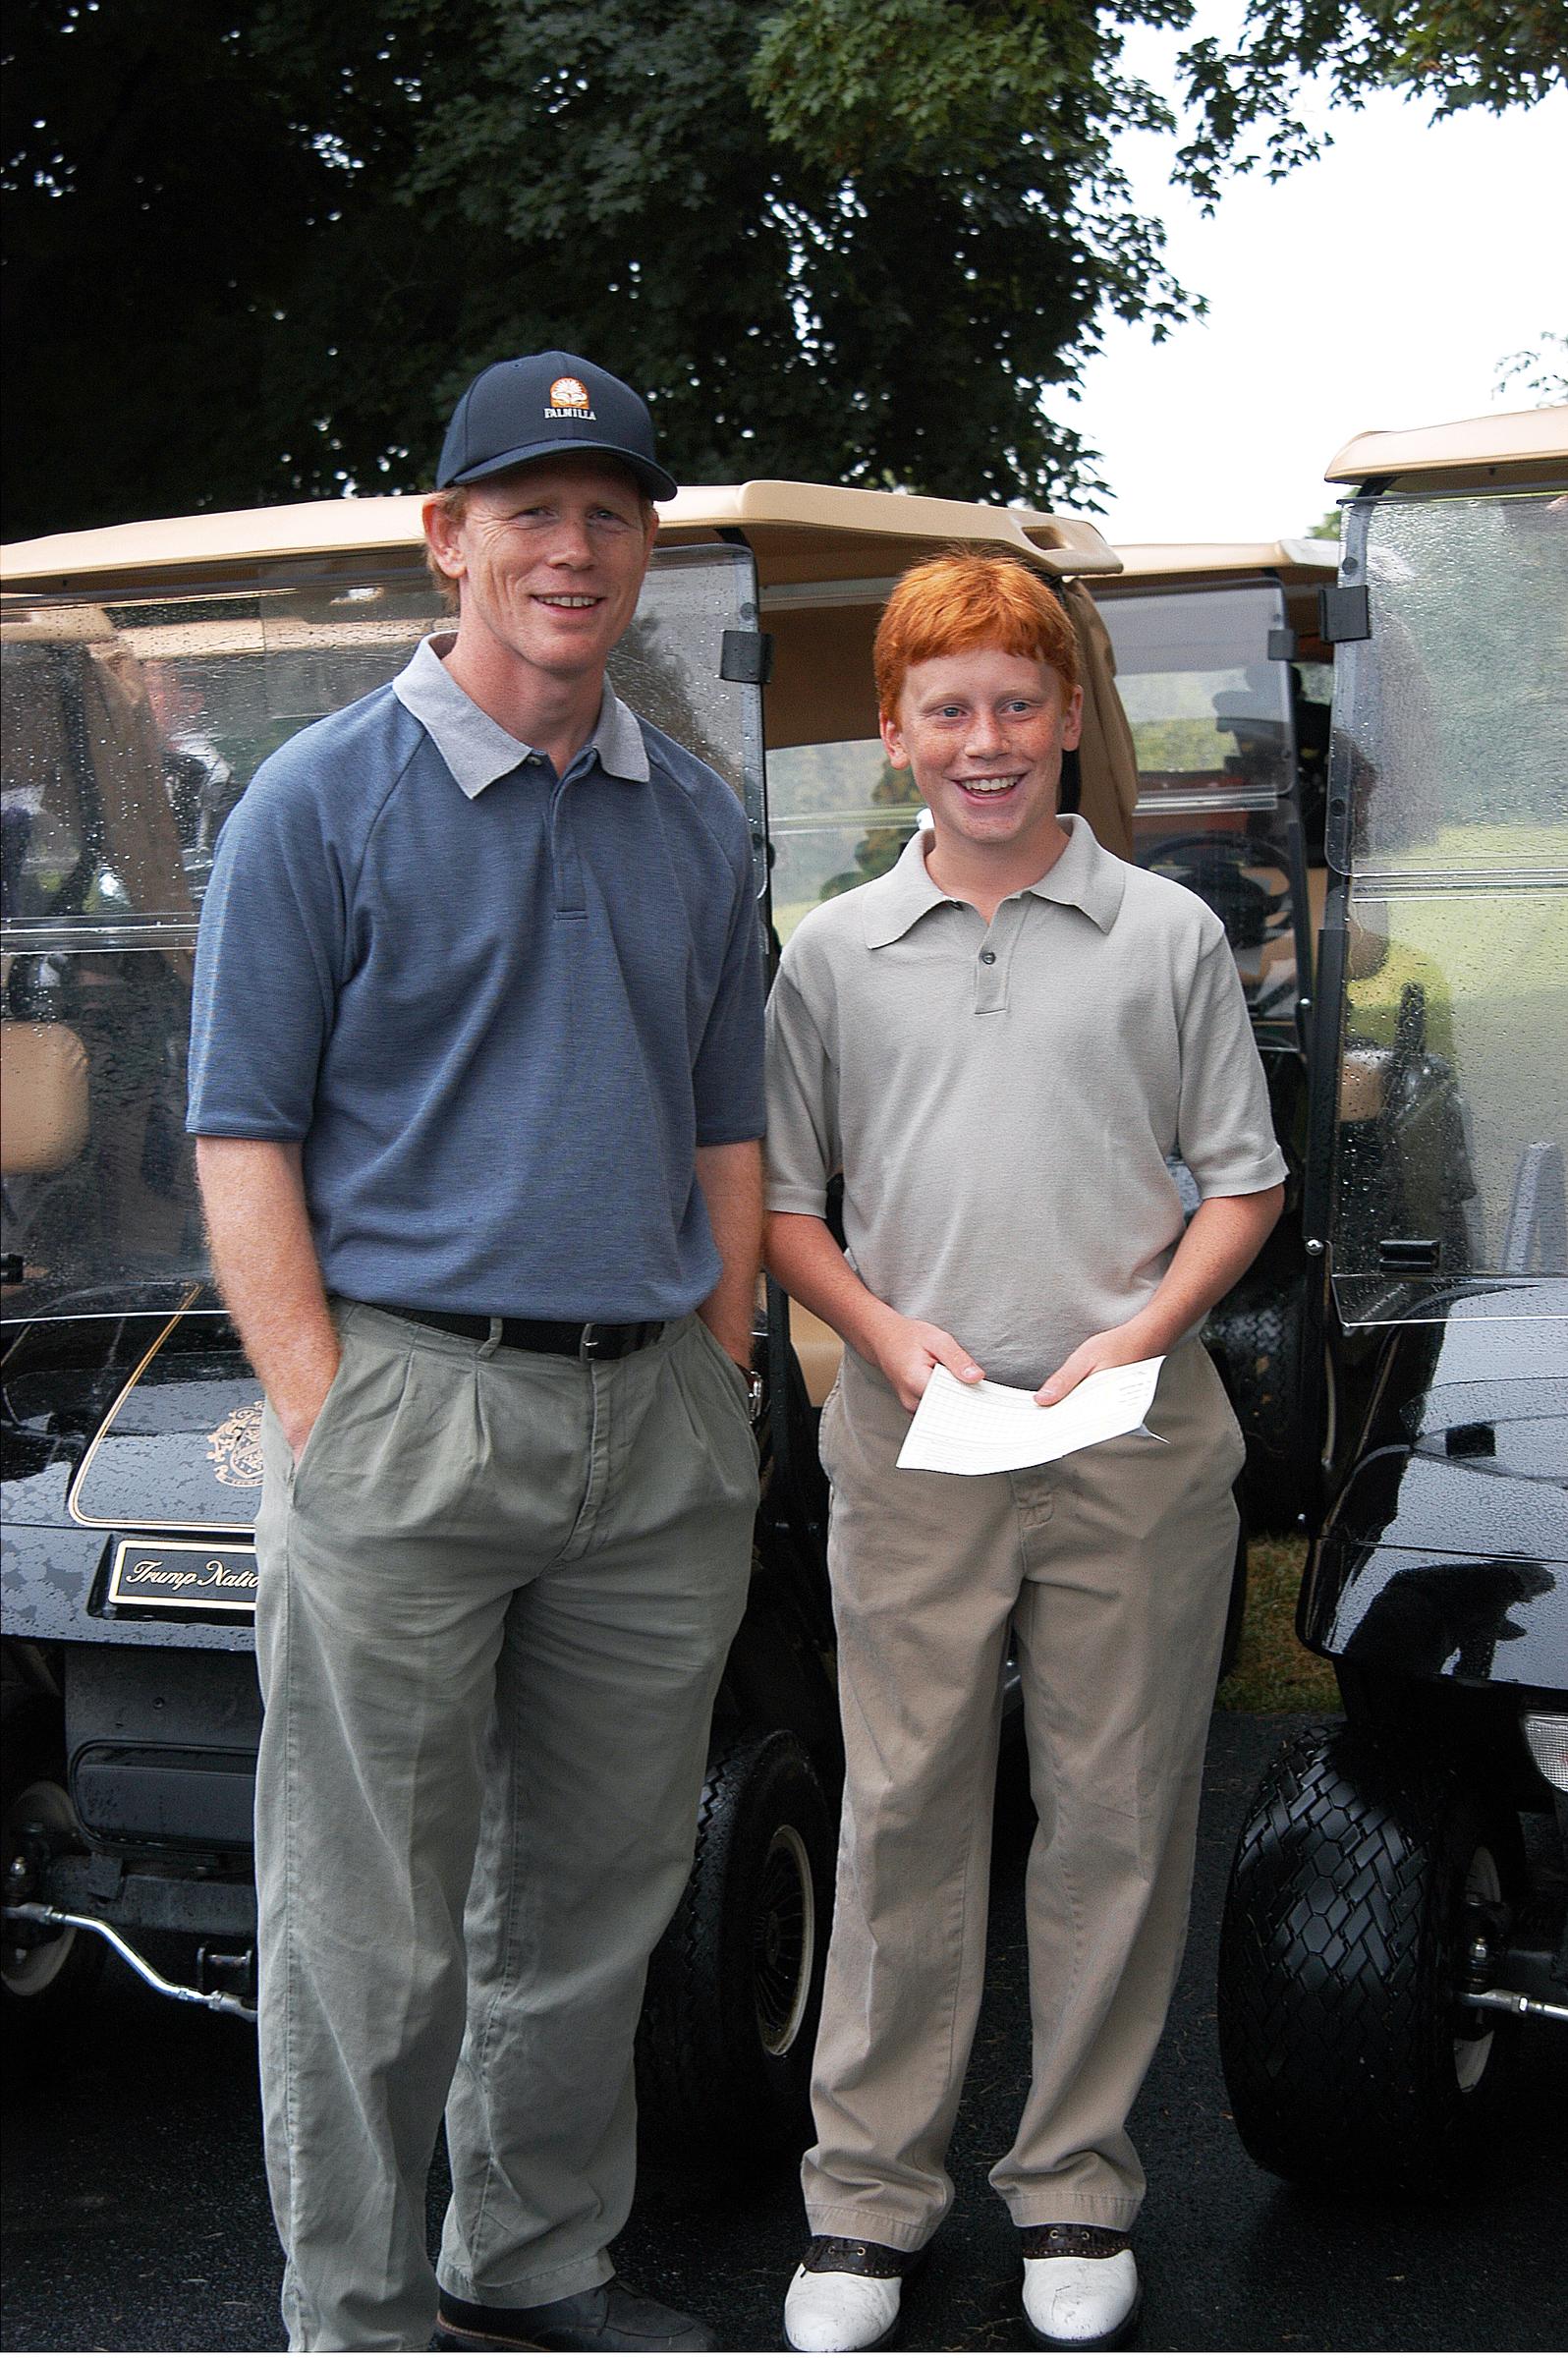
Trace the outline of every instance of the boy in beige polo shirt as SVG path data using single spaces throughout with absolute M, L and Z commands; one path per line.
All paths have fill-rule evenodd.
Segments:
M 890 873 L 810 913 L 787 947 L 769 1011 L 769 1265 L 788 1291 L 845 1338 L 843 1374 L 822 1414 L 847 1768 L 836 1907 L 812 2094 L 818 2140 L 803 2165 L 812 2242 L 785 2302 L 789 2344 L 807 2352 L 881 2347 L 895 2337 L 901 2283 L 951 2205 L 945 2162 L 980 1995 L 1002 1662 L 1010 1624 L 1017 1636 L 1037 1830 L 1028 1876 L 1034 2071 L 1015 2144 L 990 2174 L 1023 2234 L 1025 2319 L 1036 2344 L 1073 2350 L 1121 2346 L 1133 2332 L 1140 2294 L 1129 2237 L 1145 2182 L 1124 2124 L 1163 2024 L 1185 1933 L 1202 1759 L 1234 1556 L 1241 1436 L 1196 1328 L 1260 1250 L 1279 1211 L 1284 1172 L 1238 978 L 1218 921 L 1195 895 L 1106 855 L 1082 819 L 1057 816 L 1062 754 L 1078 742 L 1081 702 L 1073 629 L 1043 580 L 1010 558 L 961 555 L 916 567 L 894 590 L 875 646 L 882 739 L 893 764 L 910 767 L 932 817 Z M 1149 1429 L 1035 1469 L 970 1477 L 896 1470 L 897 1453 L 932 1368 L 1027 1386 L 1051 1405 L 1092 1371 L 1164 1354 Z M 1185 1159 L 1203 1200 L 1187 1227 L 1166 1156 Z M 826 1187 L 842 1171 L 846 1253 L 825 1224 Z

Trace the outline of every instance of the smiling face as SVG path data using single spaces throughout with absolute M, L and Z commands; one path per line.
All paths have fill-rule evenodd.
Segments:
M 937 859 L 948 852 L 969 867 L 1004 868 L 1017 886 L 1036 880 L 1050 867 L 1066 840 L 1056 816 L 1063 753 L 1080 742 L 1083 691 L 1066 694 L 1054 668 L 1036 657 L 982 647 L 909 664 L 894 713 L 881 720 L 883 745 L 895 767 L 909 767 L 935 823 Z
M 531 673 L 559 690 L 600 678 L 607 656 L 633 618 L 657 524 L 632 476 L 611 461 L 587 454 L 554 458 L 468 486 L 461 514 L 455 517 L 438 497 L 425 504 L 425 529 L 434 562 L 460 588 L 459 647 L 463 668 L 474 679 L 504 681 L 515 691 Z

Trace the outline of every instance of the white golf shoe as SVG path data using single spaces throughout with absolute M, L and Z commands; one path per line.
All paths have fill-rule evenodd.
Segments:
M 1039 2347 L 1067 2350 L 1118 2349 L 1127 2345 L 1136 2328 L 1140 2306 L 1139 2279 L 1128 2237 L 1119 2231 L 1084 2225 L 1062 2224 L 1024 2229 L 1024 2305 L 1030 2337 Z
M 813 2237 L 786 2294 L 784 2317 L 787 2345 L 797 2352 L 846 2353 L 886 2348 L 896 2330 L 904 2279 L 921 2257 L 879 2244 L 833 2236 Z

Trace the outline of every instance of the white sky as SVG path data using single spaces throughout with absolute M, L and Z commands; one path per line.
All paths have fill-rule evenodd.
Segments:
M 1333 128 L 1333 145 L 1272 187 L 1259 171 L 1229 182 L 1212 220 L 1167 181 L 1175 140 L 1129 137 L 1119 155 L 1141 208 L 1165 222 L 1168 260 L 1179 281 L 1208 299 L 1208 315 L 1155 346 L 1146 330 L 1110 324 L 1102 353 L 1086 367 L 1082 401 L 1048 405 L 1100 450 L 1113 500 L 1100 522 L 1110 539 L 1267 538 L 1305 533 L 1335 500 L 1322 471 L 1351 434 L 1532 406 L 1521 385 L 1495 397 L 1499 361 L 1568 327 L 1568 94 L 1560 91 L 1538 107 L 1496 117 L 1478 111 L 1433 125 L 1427 105 L 1379 92 L 1359 112 L 1316 106 L 1308 119 Z M 1148 32 L 1129 44 L 1129 64 L 1152 84 L 1170 90 L 1175 38 Z M 1197 30 L 1225 33 L 1238 10 L 1201 5 Z

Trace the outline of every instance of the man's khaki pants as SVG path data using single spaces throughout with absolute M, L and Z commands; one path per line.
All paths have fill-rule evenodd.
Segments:
M 1130 2225 L 1146 2183 L 1124 2124 L 1161 2031 L 1185 1937 L 1203 1752 L 1223 1631 L 1238 1525 L 1230 1488 L 1243 1460 L 1241 1436 L 1206 1353 L 1189 1340 L 1168 1357 L 1148 1422 L 1160 1440 L 1131 1435 L 1018 1474 L 957 1477 L 895 1468 L 910 1420 L 883 1379 L 851 1352 L 823 1416 L 822 1451 L 833 1488 L 830 1546 L 847 1765 L 835 1915 L 812 2094 L 818 2139 L 802 2172 L 811 2229 L 919 2250 L 935 2230 L 953 2199 L 944 2162 L 975 2030 L 983 1973 L 992 1804 L 1008 1625 L 1016 1631 L 1037 1828 L 1026 1879 L 1034 2067 L 1016 2142 L 990 2175 L 1019 2226 L 1063 2222 Z
M 647 1959 L 689 1873 L 713 1695 L 747 1595 L 757 1474 L 742 1378 L 695 1318 L 629 1359 L 599 1365 L 464 1341 L 357 1304 L 336 1305 L 344 1361 L 297 1468 L 269 1411 L 265 1417 L 256 1647 L 266 1708 L 257 1781 L 261 2066 L 268 2173 L 287 2263 L 283 2309 L 294 2349 L 426 2349 L 437 2298 L 425 2236 L 425 2181 L 444 2105 L 453 2181 L 439 2274 L 457 2295 L 502 2307 L 550 2301 L 601 2282 L 632 2198 L 635 2131 L 632 2048 Z

